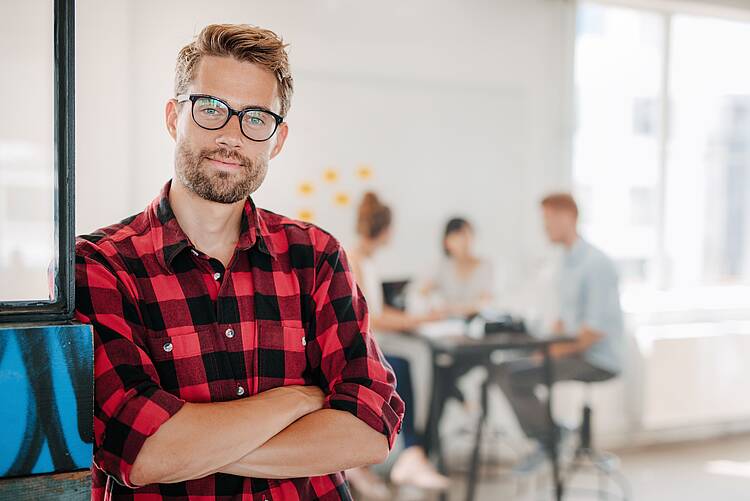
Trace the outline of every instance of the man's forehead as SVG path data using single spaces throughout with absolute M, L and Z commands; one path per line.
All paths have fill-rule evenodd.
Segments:
M 235 59 L 231 57 L 203 56 L 197 65 L 194 78 L 190 86 L 190 93 L 208 94 L 225 100 L 233 107 L 239 109 L 258 106 L 278 112 L 279 108 L 279 102 L 275 75 L 270 71 L 256 64 Z

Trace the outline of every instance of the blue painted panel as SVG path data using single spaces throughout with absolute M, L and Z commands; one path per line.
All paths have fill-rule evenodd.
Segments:
M 0 477 L 69 471 L 90 467 L 92 458 L 93 430 L 93 351 L 91 326 L 82 324 L 20 328 L 0 327 Z

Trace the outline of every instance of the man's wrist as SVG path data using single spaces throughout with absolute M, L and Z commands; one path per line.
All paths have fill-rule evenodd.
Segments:
M 318 401 L 312 398 L 313 397 L 306 396 L 303 401 L 301 413 L 302 414 L 298 417 L 302 417 L 306 415 L 317 411 L 323 409 L 322 404 Z
M 285 397 L 289 399 L 290 404 L 295 416 L 295 420 L 318 410 L 322 409 L 324 400 L 322 392 L 319 388 L 310 386 L 289 386 L 274 389 L 285 393 Z

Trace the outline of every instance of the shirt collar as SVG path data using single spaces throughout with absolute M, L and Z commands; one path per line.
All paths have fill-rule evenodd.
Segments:
M 572 246 L 568 249 L 566 249 L 564 256 L 564 261 L 566 265 L 572 265 L 579 261 L 585 255 L 588 244 L 581 236 L 577 236 L 576 240 Z
M 151 233 L 157 261 L 166 269 L 171 271 L 172 260 L 185 249 L 194 247 L 188 236 L 184 233 L 175 216 L 169 201 L 169 192 L 172 181 L 171 177 L 162 187 L 159 194 L 149 205 L 149 220 L 151 227 Z M 256 245 L 260 251 L 275 257 L 265 222 L 259 213 L 251 197 L 246 198 L 240 225 L 240 234 L 236 249 L 244 251 Z

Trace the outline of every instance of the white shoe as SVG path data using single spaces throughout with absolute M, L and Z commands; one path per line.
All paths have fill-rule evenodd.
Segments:
M 392 498 L 390 490 L 383 480 L 366 467 L 361 467 L 347 470 L 345 474 L 352 487 L 365 498 L 373 500 L 389 500 Z
M 422 448 L 414 446 L 407 449 L 402 452 L 396 462 L 392 467 L 390 477 L 392 482 L 397 485 L 404 486 L 408 485 L 430 490 L 444 490 L 448 488 L 450 484 L 450 479 L 438 472 L 435 468 L 428 460 Z

